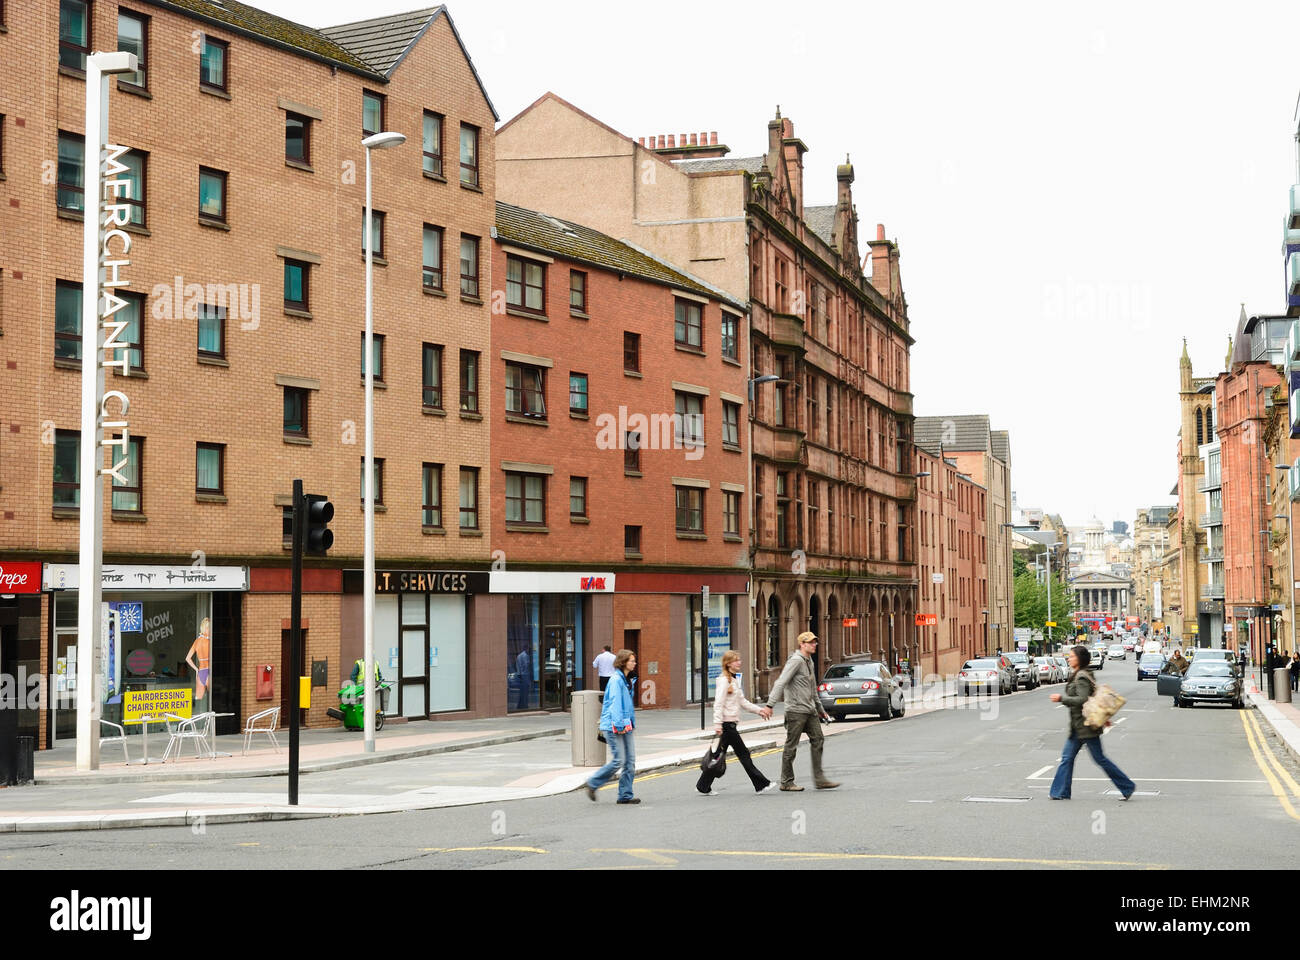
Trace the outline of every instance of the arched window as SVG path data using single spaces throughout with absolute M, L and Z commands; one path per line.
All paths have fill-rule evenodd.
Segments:
M 1215 438 L 1214 436 L 1213 417 L 1213 408 L 1207 408 L 1205 421 L 1206 425 L 1206 443 L 1213 443 Z
M 1203 413 L 1201 408 L 1197 408 L 1196 413 L 1196 442 L 1198 446 L 1205 442 L 1204 435 Z
M 767 654 L 766 661 L 768 667 L 776 667 L 779 662 L 780 636 L 780 605 L 777 597 L 774 593 L 769 599 L 768 612 L 768 618 Z

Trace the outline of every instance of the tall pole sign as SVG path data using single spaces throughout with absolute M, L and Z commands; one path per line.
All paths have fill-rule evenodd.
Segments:
M 104 392 L 106 367 L 118 367 L 124 375 L 129 372 L 129 344 L 119 340 L 129 323 L 116 316 L 128 304 L 114 292 L 130 283 L 121 273 L 129 265 L 130 235 L 121 229 L 130 219 L 130 205 L 114 201 L 131 198 L 132 182 L 119 176 L 128 169 L 119 160 L 128 148 L 107 143 L 109 84 L 111 75 L 136 71 L 137 55 L 125 52 L 91 53 L 86 60 L 82 337 L 83 346 L 80 449 L 77 713 L 76 770 L 89 772 L 99 768 L 99 714 L 102 701 L 100 660 L 101 646 L 103 475 L 123 477 L 129 446 L 128 397 L 121 391 Z M 102 446 L 120 446 L 111 468 L 105 468 Z M 120 431 L 120 438 L 105 437 L 105 431 Z

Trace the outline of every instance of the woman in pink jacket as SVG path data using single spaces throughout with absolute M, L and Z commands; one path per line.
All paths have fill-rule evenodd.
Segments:
M 714 706 L 715 733 L 721 736 L 720 747 L 724 755 L 728 747 L 732 748 L 751 780 L 756 791 L 762 793 L 774 789 L 775 785 L 754 766 L 751 756 L 738 731 L 737 724 L 742 709 L 759 715 L 761 708 L 745 698 L 741 686 L 741 656 L 736 650 L 729 650 L 722 657 L 721 672 L 716 682 Z M 697 784 L 697 790 L 704 796 L 717 796 L 711 787 L 715 777 L 707 772 L 702 772 Z

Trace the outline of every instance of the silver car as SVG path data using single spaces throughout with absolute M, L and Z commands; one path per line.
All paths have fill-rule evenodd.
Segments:
M 1049 657 L 1043 656 L 1033 657 L 1033 662 L 1038 670 L 1039 682 L 1045 684 L 1057 683 L 1060 678 L 1060 667 Z
M 978 691 L 997 689 L 1000 696 L 1009 693 L 1013 690 L 1014 676 L 1008 662 L 1004 658 L 989 657 L 967 660 L 957 678 L 957 685 L 965 695 L 970 696 L 972 689 Z
M 1017 681 L 1027 689 L 1037 687 L 1040 683 L 1037 670 L 1033 666 L 1027 653 L 1015 651 L 1003 655 L 1010 661 L 1016 670 Z
M 1068 680 L 1070 675 L 1070 670 L 1067 658 L 1060 655 L 1054 655 L 1052 658 L 1057 664 L 1060 670 L 1060 678 L 1061 682 Z
M 819 700 L 823 709 L 838 722 L 856 714 L 874 714 L 885 720 L 903 716 L 907 707 L 902 687 L 881 661 L 872 660 L 851 660 L 827 667 L 822 683 L 818 685 Z

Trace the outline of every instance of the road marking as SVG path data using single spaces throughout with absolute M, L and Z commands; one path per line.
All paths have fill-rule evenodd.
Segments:
M 1112 722 L 1116 724 L 1124 723 L 1129 717 L 1121 717 Z
M 934 800 L 910 800 L 906 802 L 913 803 L 918 803 L 931 804 L 935 802 Z
M 1265 780 L 1236 779 L 1230 780 L 1196 779 L 1172 778 L 1158 778 L 1140 777 L 1135 779 L 1145 783 L 1164 782 L 1187 783 L 1249 784 L 1258 784 L 1265 783 Z M 1108 777 L 1083 778 L 1077 776 L 1072 779 L 1079 781 L 1089 781 L 1110 782 Z M 1036 776 L 1026 779 L 1050 779 L 1052 778 Z
M 1006 858 L 930 855 L 909 855 L 788 851 L 686 850 L 666 848 L 590 848 L 590 853 L 622 853 L 631 856 L 654 854 L 679 857 L 684 856 L 737 857 L 777 859 L 834 860 L 874 860 L 897 861 L 1021 864 L 1055 866 L 1091 866 L 1134 867 L 1153 870 L 1168 869 L 1167 865 L 1135 862 Z
M 1052 765 L 1050 764 L 1044 766 L 1025 779 L 1030 780 L 1042 778 L 1043 774 L 1052 769 Z
M 1280 777 L 1289 785 L 1294 796 L 1300 797 L 1300 786 L 1290 774 L 1275 757 L 1272 749 L 1268 747 L 1259 722 L 1254 713 L 1248 715 L 1261 745 L 1265 750 L 1265 754 Z
M 992 803 L 1013 803 L 1028 802 L 1030 798 L 1026 797 L 980 797 L 968 796 L 963 798 L 963 802 Z
M 464 847 L 447 847 L 419 848 L 419 852 L 483 852 L 502 851 L 546 854 L 550 851 L 541 848 L 525 846 L 468 846 Z
M 1259 767 L 1266 777 L 1273 792 L 1286 812 L 1291 818 L 1300 821 L 1300 816 L 1291 804 L 1283 788 L 1271 771 L 1267 767 L 1261 754 L 1261 747 L 1256 743 L 1255 735 L 1245 713 L 1240 714 L 1249 746 Z M 1270 752 L 1269 759 L 1276 763 Z

